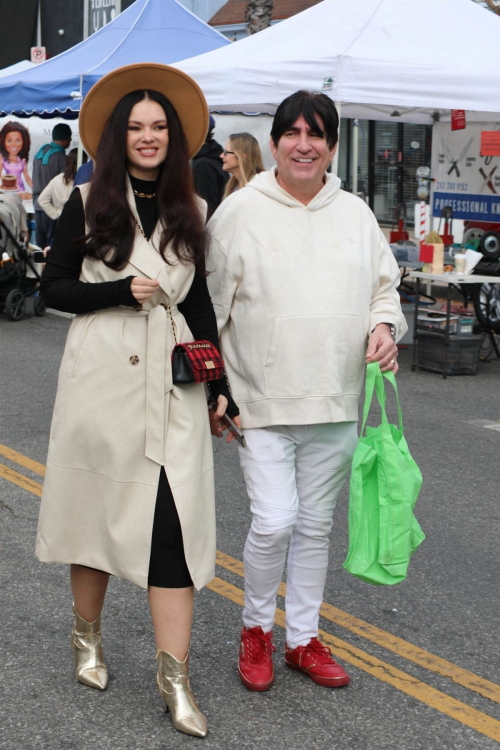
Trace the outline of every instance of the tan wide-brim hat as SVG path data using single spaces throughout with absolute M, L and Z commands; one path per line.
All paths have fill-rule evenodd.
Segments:
M 170 66 L 156 63 L 138 63 L 119 68 L 106 75 L 94 85 L 84 99 L 79 118 L 79 128 L 81 140 L 86 151 L 92 159 L 96 159 L 99 143 L 108 120 L 119 101 L 127 94 L 133 91 L 147 89 L 156 91 L 167 97 L 174 107 L 180 119 L 188 143 L 189 159 L 199 151 L 205 140 L 209 123 L 209 114 L 206 101 L 198 84 L 184 72 Z

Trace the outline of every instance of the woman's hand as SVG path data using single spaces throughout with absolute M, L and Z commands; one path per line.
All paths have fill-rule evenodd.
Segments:
M 141 304 L 150 300 L 153 295 L 157 290 L 159 286 L 159 283 L 157 279 L 151 279 L 139 277 L 134 277 L 132 280 L 130 289 L 137 302 Z
M 217 401 L 218 406 L 216 412 L 211 407 L 209 410 L 209 415 L 211 434 L 216 437 L 220 438 L 223 437 L 223 432 L 228 428 L 219 419 L 225 414 L 228 404 L 227 398 L 223 395 L 219 395 Z M 239 416 L 237 416 L 232 419 L 240 430 L 241 428 L 241 421 Z M 233 439 L 233 435 L 229 432 L 225 442 L 229 443 Z

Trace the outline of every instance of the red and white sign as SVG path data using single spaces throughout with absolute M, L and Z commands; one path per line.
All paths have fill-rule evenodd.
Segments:
M 482 157 L 493 156 L 500 156 L 500 131 L 481 131 L 481 141 L 480 154 Z
M 466 128 L 466 114 L 464 110 L 451 110 L 451 131 L 461 130 Z
M 44 62 L 46 59 L 46 47 L 31 47 L 31 62 L 36 64 Z

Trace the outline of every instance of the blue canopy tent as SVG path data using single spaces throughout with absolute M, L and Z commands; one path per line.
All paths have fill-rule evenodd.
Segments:
M 21 118 L 36 115 L 47 118 L 60 117 L 76 120 L 83 99 L 93 84 L 110 71 L 124 65 L 143 62 L 156 62 L 168 64 L 220 48 L 230 43 L 228 39 L 199 19 L 175 0 L 138 0 L 113 21 L 79 44 L 63 53 L 29 70 L 0 79 L 0 116 L 13 114 Z

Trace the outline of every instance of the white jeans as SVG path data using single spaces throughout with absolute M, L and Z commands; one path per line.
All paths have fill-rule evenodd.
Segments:
M 286 639 L 291 648 L 306 644 L 318 634 L 319 611 L 323 597 L 328 561 L 329 536 L 331 531 L 333 509 L 350 468 L 353 454 L 357 444 L 357 424 L 353 422 L 310 425 L 280 426 L 245 430 L 247 448 L 238 448 L 250 500 L 253 519 L 244 549 L 245 587 L 244 625 L 248 628 L 261 626 L 265 633 L 273 628 L 278 588 L 282 579 L 288 545 L 286 609 Z

